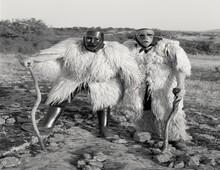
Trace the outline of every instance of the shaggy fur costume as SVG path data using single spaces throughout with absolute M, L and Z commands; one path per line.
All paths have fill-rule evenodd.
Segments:
M 54 85 L 50 92 L 46 104 L 55 104 L 60 103 L 68 99 L 75 90 L 83 85 L 87 84 L 88 85 L 93 111 L 96 111 L 110 106 L 111 107 L 117 104 L 124 95 L 126 91 L 136 91 L 134 89 L 138 87 L 141 81 L 141 73 L 135 60 L 130 54 L 128 48 L 116 42 L 105 42 L 104 48 L 95 53 L 86 50 L 82 44 L 82 40 L 67 39 L 48 49 L 41 51 L 33 57 L 34 61 L 39 63 L 35 66 L 39 70 L 50 77 L 55 78 Z M 132 105 L 135 110 L 141 110 L 141 104 L 136 102 Z M 138 99 L 138 95 L 133 97 Z M 134 92 L 129 95 L 135 94 Z
M 123 44 L 128 47 L 138 63 L 142 73 L 145 77 L 145 79 L 140 87 L 140 91 L 143 91 L 140 95 L 143 101 L 146 82 L 150 83 L 149 84 L 149 88 L 151 95 L 151 111 L 146 111 L 141 119 L 137 123 L 140 130 L 144 130 L 156 133 L 159 137 L 163 137 L 163 132 L 165 128 L 165 123 L 172 109 L 172 105 L 174 98 L 172 91 L 176 86 L 177 84 L 176 80 L 177 72 L 183 72 L 187 76 L 189 76 L 191 72 L 191 66 L 188 58 L 186 54 L 183 49 L 179 46 L 179 42 L 177 41 L 162 39 L 150 50 L 146 54 L 143 50 L 143 52 L 139 53 L 140 48 L 135 40 L 129 40 Z M 183 110 L 183 101 L 181 101 L 178 110 L 178 112 L 170 126 L 170 134 L 169 139 L 174 141 L 182 139 L 185 140 L 189 140 L 192 138 L 186 132 L 187 127 L 186 125 L 185 114 Z

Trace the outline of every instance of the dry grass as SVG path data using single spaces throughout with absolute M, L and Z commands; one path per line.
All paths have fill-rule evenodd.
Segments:
M 211 69 L 211 70 L 215 67 L 220 67 L 220 56 L 204 55 L 190 55 L 189 58 L 190 56 L 190 60 L 193 68 L 199 68 L 203 70 L 206 70 Z
M 188 80 L 186 89 L 187 87 L 186 101 L 191 104 L 194 105 L 202 107 L 211 107 L 220 108 L 220 81 L 216 82 L 205 81 L 197 80 Z
M 192 65 L 192 76 L 187 80 L 186 89 L 187 91 L 185 100 L 188 104 L 193 105 L 198 107 L 216 108 L 220 108 L 220 72 L 215 68 L 220 68 L 220 56 L 200 56 L 196 55 L 198 56 L 190 56 L 190 60 Z

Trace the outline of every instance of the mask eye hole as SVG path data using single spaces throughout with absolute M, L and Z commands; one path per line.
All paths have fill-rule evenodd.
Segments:
M 146 37 L 146 35 L 145 34 L 141 34 L 139 35 L 140 39 L 145 39 Z
M 97 37 L 86 37 L 86 42 L 91 43 L 96 43 L 100 41 L 101 40 Z
M 95 37 L 94 38 L 94 43 L 95 43 L 99 42 L 99 38 Z

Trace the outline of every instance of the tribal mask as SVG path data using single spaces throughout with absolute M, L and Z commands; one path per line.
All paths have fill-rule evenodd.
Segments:
M 83 42 L 86 49 L 92 52 L 96 52 L 102 48 L 104 47 L 104 34 L 102 32 L 93 30 L 88 30 L 90 31 L 87 31 L 85 36 L 83 38 Z
M 154 35 L 154 31 L 149 29 L 140 29 L 136 31 L 135 38 L 139 45 L 143 47 L 144 48 L 148 48 L 146 47 L 150 46 L 153 41 Z

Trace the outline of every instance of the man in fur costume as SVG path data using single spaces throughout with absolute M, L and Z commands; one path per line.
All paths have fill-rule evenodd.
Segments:
M 132 54 L 135 58 L 138 63 L 142 73 L 145 78 L 140 87 L 141 91 L 140 95 L 143 100 L 144 106 L 144 111 L 143 118 L 137 123 L 140 130 L 145 130 L 157 135 L 158 137 L 163 138 L 164 131 L 166 122 L 172 109 L 172 105 L 174 98 L 173 89 L 181 91 L 178 94 L 178 98 L 183 97 L 185 92 L 184 83 L 186 76 L 189 76 L 191 72 L 191 66 L 188 58 L 184 50 L 179 46 L 179 42 L 171 40 L 159 38 L 154 36 L 154 31 L 149 29 L 140 29 L 135 32 L 135 40 L 129 40 L 124 43 L 130 50 Z M 170 126 L 169 133 L 169 140 L 174 142 L 172 143 L 178 146 L 185 145 L 185 141 L 190 140 L 191 136 L 188 135 L 186 131 L 187 127 L 186 125 L 185 114 L 183 110 L 183 101 L 182 99 L 179 105 L 178 112 Z
M 56 78 L 53 87 L 48 95 L 46 103 L 50 106 L 47 114 L 39 124 L 39 129 L 51 129 L 62 112 L 65 105 L 69 99 L 74 97 L 78 93 L 83 90 L 89 93 L 93 111 L 97 113 L 99 124 L 100 135 L 103 137 L 108 137 L 112 136 L 107 127 L 109 115 L 112 107 L 118 103 L 123 97 L 125 91 L 129 90 L 131 91 L 139 86 L 141 79 L 141 74 L 137 64 L 134 58 L 130 56 L 129 50 L 123 45 L 116 42 L 112 42 L 104 41 L 104 35 L 101 31 L 89 30 L 85 35 L 82 40 L 76 40 L 70 39 L 63 41 L 52 47 L 41 51 L 37 54 L 27 59 L 25 59 L 23 63 L 25 67 L 31 67 L 33 66 L 45 74 L 46 73 L 51 76 Z M 135 109 L 139 109 L 139 105 L 133 105 Z

